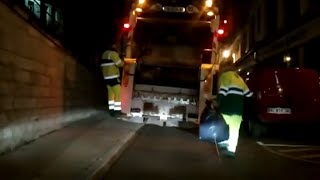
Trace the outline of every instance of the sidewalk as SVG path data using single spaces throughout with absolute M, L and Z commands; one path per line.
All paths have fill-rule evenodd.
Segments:
M 73 179 L 77 180 L 86 179 L 99 179 L 104 171 L 112 164 L 133 138 L 138 130 L 144 125 L 140 124 L 126 122 L 112 118 L 106 112 L 93 117 L 82 120 L 53 133 L 47 135 L 29 144 L 22 147 L 15 151 L 0 157 L 0 179 L 7 180 L 20 179 L 18 180 L 40 179 L 53 180 Z

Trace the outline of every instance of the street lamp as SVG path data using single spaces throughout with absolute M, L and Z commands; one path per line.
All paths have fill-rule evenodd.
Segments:
M 291 59 L 290 55 L 285 55 L 284 57 L 284 61 L 288 63 L 289 61 L 290 63 Z
M 139 0 L 139 4 L 141 5 L 145 3 L 145 0 Z
M 126 29 L 129 29 L 130 28 L 130 24 L 128 23 L 126 23 L 122 26 Z
M 136 12 L 142 12 L 142 8 L 136 8 Z
M 288 54 L 286 55 L 284 55 L 283 60 L 287 65 L 287 67 L 289 67 L 292 59 L 290 55 Z
M 213 16 L 215 14 L 211 11 L 210 11 L 208 12 L 207 13 L 208 16 Z
M 224 58 L 228 58 L 230 55 L 230 50 L 224 50 L 222 54 Z
M 205 3 L 206 7 L 210 7 L 208 8 L 212 7 L 213 3 L 213 1 L 211 0 L 206 0 Z

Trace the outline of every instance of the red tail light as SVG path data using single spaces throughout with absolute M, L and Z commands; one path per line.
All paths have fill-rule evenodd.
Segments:
M 125 23 L 123 26 L 124 29 L 129 29 L 130 28 L 130 24 L 129 23 Z

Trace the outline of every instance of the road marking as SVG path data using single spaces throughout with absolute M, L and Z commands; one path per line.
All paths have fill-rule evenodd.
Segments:
M 319 148 L 320 150 L 320 146 L 303 145 L 299 145 L 285 144 L 266 144 L 260 141 L 257 141 L 257 145 L 258 144 L 262 146 L 269 147 L 304 147 L 315 148 Z
M 313 154 L 298 156 L 291 155 L 287 152 L 292 152 L 296 151 L 297 153 L 300 149 L 300 152 L 305 152 L 303 151 L 308 152 L 308 150 L 315 150 L 319 151 L 320 150 L 320 146 L 301 145 L 281 144 L 264 144 L 263 142 L 259 141 L 255 142 L 267 151 L 273 154 L 286 158 L 294 160 L 306 162 L 314 164 L 320 165 L 320 161 L 312 160 L 315 158 L 320 158 L 320 156 L 319 152 Z M 281 150 L 274 150 L 280 148 L 289 148 L 291 149 L 286 149 L 287 153 L 283 153 L 284 150 L 282 149 L 282 153 Z
M 320 154 L 315 154 L 311 155 L 308 155 L 300 156 L 300 158 L 311 159 L 316 158 L 320 158 Z
M 293 149 L 282 149 L 277 151 L 283 153 L 298 152 L 302 152 L 311 151 L 320 150 L 320 149 L 314 148 L 297 148 Z

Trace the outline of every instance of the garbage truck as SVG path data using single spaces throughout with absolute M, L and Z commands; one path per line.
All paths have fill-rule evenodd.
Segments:
M 126 21 L 124 22 L 121 34 L 121 53 L 123 54 L 125 62 L 122 75 L 122 111 L 130 117 L 129 121 L 144 123 L 156 124 L 162 126 L 171 126 L 178 127 L 187 124 L 198 124 L 199 116 L 205 105 L 205 99 L 212 94 L 212 75 L 214 72 L 216 62 L 215 61 L 218 43 L 216 35 L 220 21 L 218 7 L 214 0 L 138 0 L 133 2 Z

